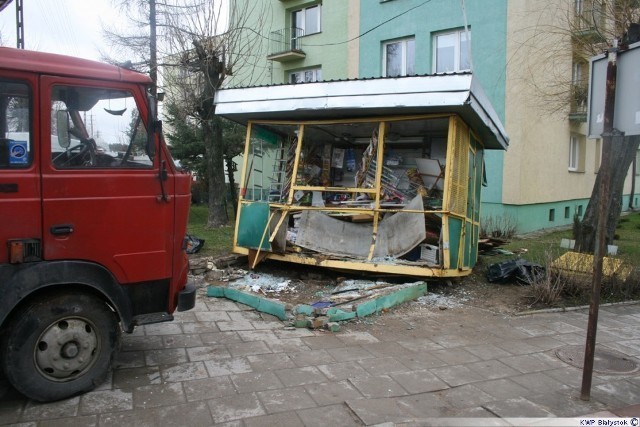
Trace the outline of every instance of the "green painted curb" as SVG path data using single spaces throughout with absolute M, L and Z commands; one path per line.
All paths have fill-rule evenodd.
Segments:
M 327 310 L 327 314 L 330 322 L 335 322 L 349 320 L 355 318 L 357 314 L 353 311 L 349 312 L 333 307 Z
M 224 288 L 211 285 L 207 287 L 207 296 L 209 297 L 213 297 L 220 298 L 224 297 Z
M 356 311 L 357 317 L 365 317 L 375 313 L 377 308 L 377 299 L 373 299 L 375 300 L 368 301 L 357 305 L 356 307 Z
M 243 292 L 239 291 L 235 291 L 237 292 L 237 297 L 236 301 L 249 306 L 255 309 L 258 309 L 261 299 L 260 297 L 256 296 Z
M 421 283 L 419 285 L 408 287 L 370 301 L 360 304 L 356 306 L 356 313 L 358 317 L 364 317 L 398 305 L 408 301 L 413 300 L 427 293 L 427 283 Z
M 261 312 L 267 313 L 277 317 L 281 320 L 287 320 L 285 304 L 283 303 L 263 298 L 259 298 L 259 303 L 256 309 Z
M 427 289 L 426 284 L 421 284 L 416 286 L 405 288 L 393 293 L 382 297 L 377 299 L 376 310 L 378 312 L 384 309 L 388 309 L 395 306 L 405 302 L 411 300 L 415 299 L 425 294 Z
M 274 301 L 247 293 L 235 289 L 212 286 L 207 287 L 207 296 L 212 297 L 223 297 L 249 306 L 259 311 L 273 315 L 277 317 L 281 320 L 287 320 L 286 308 L 285 304 L 277 301 Z
M 302 314 L 307 316 L 311 316 L 313 314 L 314 310 L 312 306 L 304 304 L 300 304 L 300 305 L 295 306 L 293 312 L 295 314 Z

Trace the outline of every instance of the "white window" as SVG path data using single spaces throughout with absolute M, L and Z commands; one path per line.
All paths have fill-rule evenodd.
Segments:
M 469 41 L 471 37 L 470 31 L 467 38 L 467 31 L 463 29 L 457 31 L 437 34 L 434 38 L 434 69 L 436 73 L 461 71 L 470 70 Z
M 583 4 L 583 0 L 574 0 L 574 5 L 575 15 L 577 16 L 581 16 L 583 13 L 584 6 Z
M 574 62 L 573 65 L 572 78 L 572 82 L 575 84 L 579 84 L 583 82 L 583 64 L 580 62 Z
M 580 140 L 578 136 L 573 136 L 573 134 L 570 138 L 570 144 L 569 163 L 568 167 L 569 171 L 578 171 L 579 169 L 580 144 Z
M 316 5 L 298 10 L 292 12 L 292 27 L 302 29 L 302 35 L 308 35 L 318 33 L 321 31 L 321 5 Z
M 322 81 L 321 70 L 319 67 L 318 69 L 312 69 L 290 72 L 289 77 L 289 83 L 304 83 Z
M 383 77 L 391 77 L 411 75 L 415 74 L 415 38 L 406 38 L 408 39 L 398 40 L 391 42 L 387 42 L 383 44 Z

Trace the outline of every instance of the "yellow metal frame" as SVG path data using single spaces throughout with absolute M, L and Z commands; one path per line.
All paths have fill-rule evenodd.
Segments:
M 463 268 L 464 252 L 467 223 L 479 225 L 478 221 L 466 217 L 466 200 L 469 182 L 468 154 L 471 147 L 471 131 L 461 118 L 454 114 L 438 114 L 434 115 L 420 115 L 381 117 L 368 117 L 355 119 L 282 121 L 278 120 L 264 121 L 252 121 L 248 123 L 240 182 L 245 190 L 252 132 L 255 125 L 283 125 L 298 126 L 298 135 L 290 188 L 286 203 L 269 203 L 271 212 L 261 239 L 260 248 L 267 235 L 271 243 L 288 214 L 305 210 L 331 211 L 336 213 L 373 214 L 373 227 L 371 243 L 367 259 L 362 261 L 352 260 L 329 259 L 326 255 L 320 254 L 308 255 L 292 252 L 281 254 L 270 252 L 263 254 L 265 258 L 275 260 L 342 270 L 365 271 L 380 273 L 440 278 L 465 276 L 471 272 L 471 268 Z M 375 159 L 382 159 L 385 151 L 385 134 L 388 122 L 442 118 L 449 118 L 445 174 L 445 182 L 442 209 L 438 210 L 425 209 L 424 211 L 381 208 L 380 190 L 381 186 L 383 167 L 376 167 L 375 188 L 309 186 L 297 185 L 296 181 L 304 139 L 305 126 L 310 125 L 340 124 L 347 123 L 378 123 L 378 141 Z M 430 267 L 422 265 L 407 265 L 399 263 L 375 262 L 373 257 L 381 213 L 401 212 L 423 214 L 428 213 L 437 214 L 442 217 L 441 239 L 442 243 L 442 267 Z M 351 193 L 363 193 L 374 195 L 374 208 L 350 207 L 320 207 L 292 205 L 295 191 L 313 191 Z M 462 221 L 458 258 L 458 265 L 450 266 L 450 232 L 448 222 L 449 217 L 455 217 Z M 237 245 L 239 221 L 243 206 L 255 202 L 243 199 L 245 192 L 241 190 L 238 205 L 233 252 L 248 255 L 251 250 Z M 278 212 L 282 213 L 280 219 L 269 235 L 269 228 L 273 218 Z M 453 184 L 457 186 L 457 193 L 463 197 L 465 201 L 456 201 L 452 199 Z M 452 175 L 458 168 L 458 177 L 465 176 L 464 180 L 458 179 Z M 462 209 L 451 210 L 451 203 Z M 482 145 L 481 140 L 474 134 L 475 139 Z M 254 263 L 258 262 L 259 258 L 256 254 Z

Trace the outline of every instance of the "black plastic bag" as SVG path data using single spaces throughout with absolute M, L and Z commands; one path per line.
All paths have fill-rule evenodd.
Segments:
M 520 258 L 518 259 L 510 260 L 489 265 L 487 271 L 487 278 L 489 282 L 506 282 L 510 279 L 515 279 L 525 284 L 530 284 L 536 280 L 536 278 L 543 274 L 545 270 L 542 266 Z
M 204 239 L 200 239 L 194 236 L 190 235 L 186 235 L 187 242 L 187 246 L 186 253 L 189 254 L 193 254 L 198 252 L 203 246 L 205 242 L 205 240 Z

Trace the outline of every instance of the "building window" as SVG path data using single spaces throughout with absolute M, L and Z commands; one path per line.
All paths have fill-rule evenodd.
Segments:
M 566 206 L 568 207 L 565 207 L 564 215 L 565 219 L 566 219 L 570 218 L 570 207 Z
M 315 5 L 298 10 L 292 12 L 292 27 L 302 29 L 302 35 L 308 35 L 318 33 L 321 31 L 321 5 Z
M 289 73 L 289 83 L 302 83 L 317 82 L 322 80 L 321 69 L 317 68 L 318 69 L 310 69 L 306 70 L 294 71 Z
M 635 168 L 636 166 L 635 174 L 636 176 L 640 176 L 640 151 L 639 149 L 636 153 L 636 157 Z
M 411 75 L 415 75 L 415 41 L 414 37 L 390 42 L 383 43 L 383 77 L 393 77 Z
M 583 205 L 578 205 L 578 209 L 577 211 L 579 217 L 580 215 L 580 218 L 583 214 Z
M 469 43 L 472 34 L 463 29 L 457 31 L 445 33 L 441 33 L 434 36 L 434 69 L 436 73 L 451 72 L 470 70 Z M 467 38 L 468 33 L 469 40 Z
M 585 144 L 585 137 L 578 135 L 571 135 L 570 140 L 569 151 L 569 155 L 568 170 L 574 172 L 584 172 Z
M 551 222 L 555 221 L 555 209 L 550 209 L 549 212 L 549 221 Z

